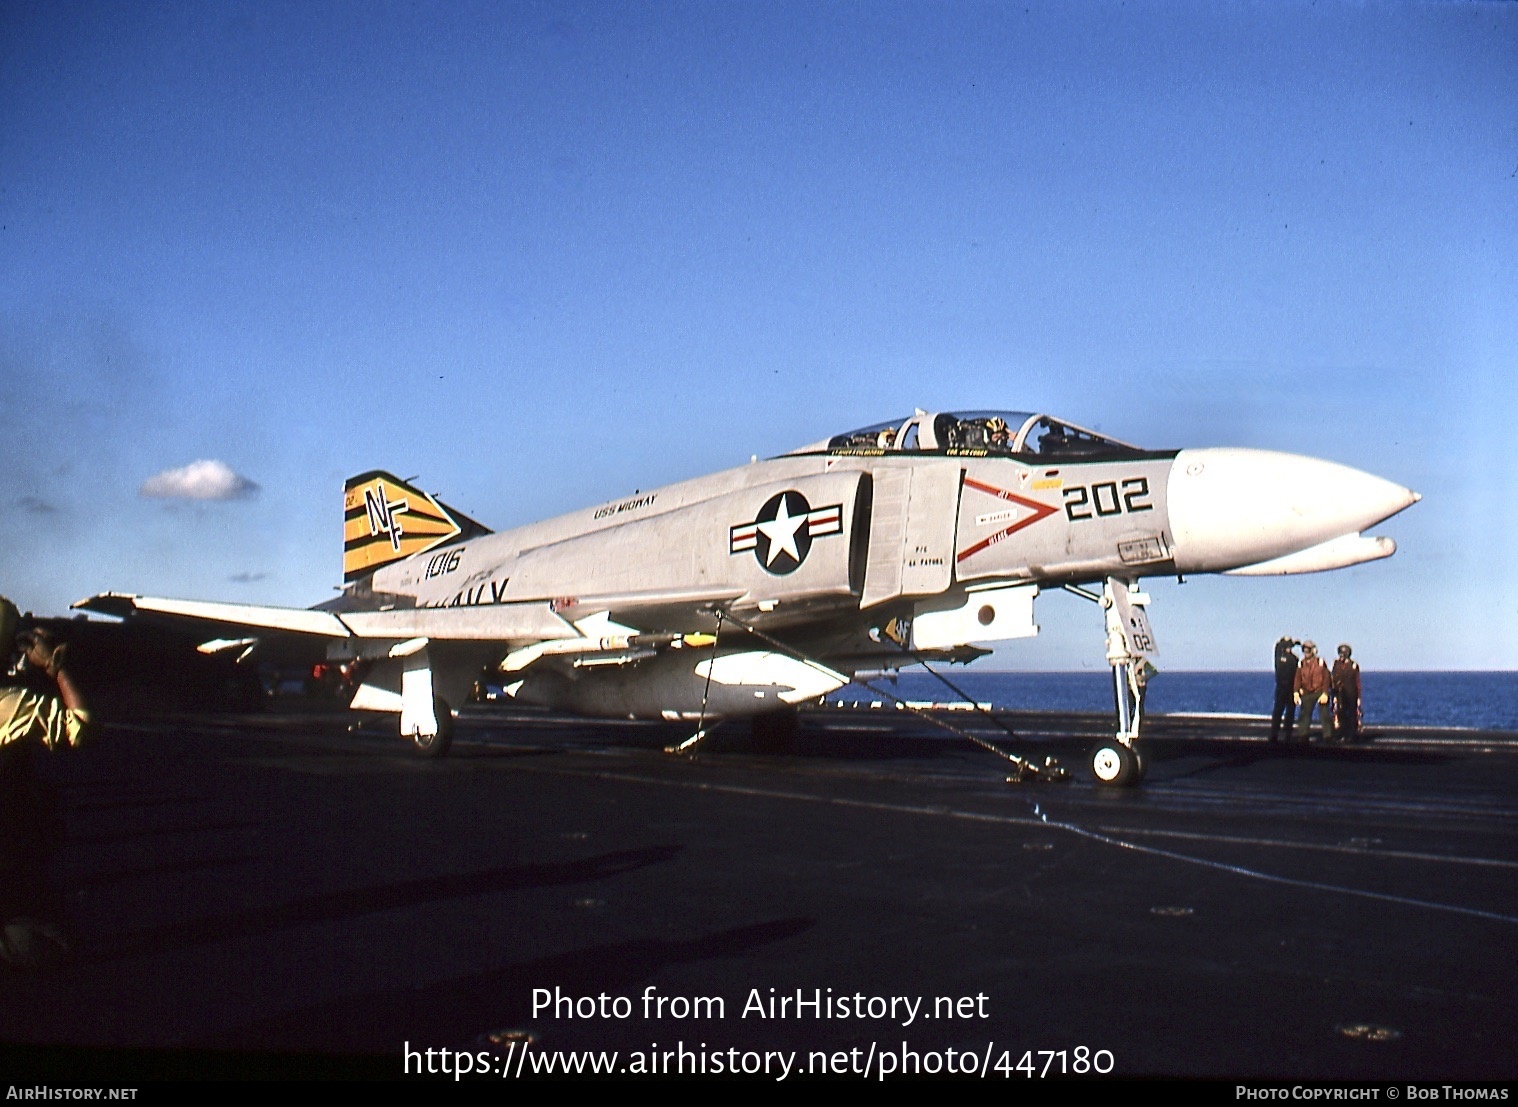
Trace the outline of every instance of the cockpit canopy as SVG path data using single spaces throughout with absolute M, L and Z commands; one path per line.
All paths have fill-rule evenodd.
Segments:
M 898 452 L 922 452 L 955 455 L 1016 455 L 1046 460 L 1132 455 L 1146 452 L 1137 447 L 1043 414 L 1006 411 L 981 411 L 953 413 L 920 413 L 832 437 L 825 446 L 828 453 L 879 454 Z

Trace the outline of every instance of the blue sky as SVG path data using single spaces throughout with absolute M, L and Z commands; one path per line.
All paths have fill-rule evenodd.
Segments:
M 340 489 L 345 476 L 377 467 L 408 476 L 500 529 L 770 454 L 919 407 L 1046 410 L 1145 446 L 1241 445 L 1315 455 L 1367 469 L 1422 491 L 1425 501 L 1382 527 L 1402 548 L 1392 561 L 1296 579 L 1155 581 L 1153 617 L 1167 668 L 1262 668 L 1279 633 L 1353 642 L 1368 668 L 1512 668 L 1518 658 L 1518 597 L 1511 586 L 1518 507 L 1518 4 L 1073 3 L 9 4 L 0 7 L 0 428 L 1 590 L 41 614 L 102 589 L 307 606 L 340 581 Z M 1036 669 L 1102 667 L 1097 612 L 1058 594 L 1040 601 L 1041 638 L 998 653 L 998 665 Z M 145 481 L 200 460 L 222 463 L 233 495 L 220 501 L 144 494 Z

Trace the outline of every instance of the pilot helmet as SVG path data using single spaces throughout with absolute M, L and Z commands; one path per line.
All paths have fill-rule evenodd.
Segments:
M 1350 657 L 1352 653 L 1350 645 L 1346 643 L 1338 645 L 1337 651 L 1339 656 L 1346 659 Z
M 1308 640 L 1303 642 L 1302 645 L 1304 652 L 1316 652 L 1317 647 L 1313 641 Z
M 986 422 L 986 429 L 993 434 L 1005 433 L 1007 429 L 1007 425 L 1004 419 L 998 416 L 992 416 Z

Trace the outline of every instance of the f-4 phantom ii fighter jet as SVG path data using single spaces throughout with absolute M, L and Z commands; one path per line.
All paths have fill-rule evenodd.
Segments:
M 323 648 L 327 659 L 367 664 L 352 707 L 398 713 L 401 733 L 429 757 L 447 751 L 455 711 L 484 669 L 518 701 L 591 716 L 691 720 L 704 729 L 717 719 L 751 716 L 764 725 L 862 675 L 935 660 L 972 660 L 993 643 L 1035 635 L 1034 602 L 1041 590 L 1066 587 L 1101 603 L 1117 708 L 1115 736 L 1097 745 L 1090 763 L 1099 782 L 1123 786 L 1143 775 L 1137 748 L 1144 676 L 1157 649 L 1137 583 L 1144 577 L 1205 573 L 1292 574 L 1335 569 L 1392 555 L 1394 542 L 1361 533 L 1419 500 L 1419 495 L 1387 480 L 1324 460 L 1251 449 L 1146 450 L 1047 415 L 1006 411 L 917 414 L 840 435 L 781 455 L 497 534 L 388 472 L 366 472 L 345 484 L 344 592 L 311 610 L 102 594 L 74 605 L 90 611 L 196 624 L 208 650 L 272 648 L 271 639 Z M 1012 755 L 1027 777 L 1041 767 Z

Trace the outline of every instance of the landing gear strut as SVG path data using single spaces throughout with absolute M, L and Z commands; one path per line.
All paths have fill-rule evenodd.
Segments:
M 1106 658 L 1112 669 L 1117 729 L 1113 741 L 1098 744 L 1092 754 L 1092 769 L 1099 783 L 1119 787 L 1136 785 L 1144 775 L 1145 764 L 1137 748 L 1147 681 L 1153 667 L 1146 656 L 1156 649 L 1144 606 L 1148 598 L 1132 590 L 1132 585 L 1117 578 L 1106 578 L 1102 596 L 1107 638 Z
M 1133 590 L 1136 583 L 1108 577 L 1100 596 L 1073 586 L 1066 589 L 1100 604 L 1103 608 L 1106 631 L 1106 658 L 1112 670 L 1116 729 L 1113 738 L 1099 742 L 1092 752 L 1091 763 L 1093 774 L 1099 784 L 1117 787 L 1134 786 L 1143 778 L 1146 766 L 1138 747 L 1147 680 L 1155 670 L 1147 656 L 1157 651 L 1145 609 L 1149 597 Z
M 401 701 L 400 729 L 403 737 L 410 737 L 416 754 L 426 759 L 437 759 L 445 756 L 451 745 L 455 719 L 448 703 L 435 689 L 428 641 L 424 637 L 391 649 L 392 656 L 399 656 L 401 663 Z

